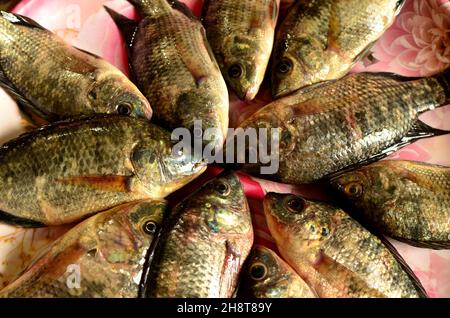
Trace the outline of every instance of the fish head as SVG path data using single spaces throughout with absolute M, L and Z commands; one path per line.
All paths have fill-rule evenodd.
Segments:
M 187 184 L 203 173 L 206 169 L 207 165 L 201 157 L 196 157 L 196 155 L 191 153 L 191 148 L 183 146 L 178 147 L 167 140 L 153 140 L 147 144 L 136 146 L 132 154 L 131 160 L 135 174 L 143 186 L 145 191 L 153 198 L 163 198 Z
M 121 74 L 119 75 L 114 75 L 110 74 L 109 76 L 96 76 L 95 80 L 87 93 L 87 99 L 92 108 L 98 112 L 109 114 L 119 114 L 125 116 L 137 117 L 151 119 L 152 115 L 152 109 L 149 102 L 133 83 Z
M 292 41 L 288 40 L 283 42 L 276 50 L 273 58 L 272 71 L 272 94 L 274 98 L 279 98 L 290 94 L 302 88 L 324 80 L 330 69 L 326 62 L 326 58 L 322 43 L 318 40 L 307 36 L 297 38 Z
M 318 254 L 322 246 L 332 237 L 335 226 L 333 216 L 333 210 L 334 208 L 324 203 L 314 202 L 292 194 L 288 194 L 268 193 L 264 200 L 264 210 L 270 231 L 278 246 L 284 246 L 292 252 L 301 255 L 306 255 L 315 258 Z
M 142 201 L 121 206 L 110 212 L 107 211 L 95 227 L 97 246 L 96 250 L 89 253 L 98 253 L 107 262 L 111 264 L 121 265 L 143 265 L 145 257 L 153 239 L 160 228 L 166 208 L 166 203 L 162 201 Z
M 243 273 L 243 280 L 242 289 L 250 296 L 260 298 L 281 298 L 288 293 L 292 281 L 289 278 L 290 274 L 285 267 L 286 265 L 282 263 L 280 259 L 274 252 L 263 246 L 255 246 L 247 260 L 247 265 Z
M 180 204 L 178 208 L 196 216 L 200 221 L 196 223 L 201 225 L 203 233 L 208 233 L 208 237 L 222 240 L 226 239 L 231 247 L 240 244 L 243 239 L 251 246 L 253 236 L 251 218 L 249 208 L 242 186 L 238 177 L 233 171 L 224 171 L 215 178 L 205 184 L 196 192 Z
M 384 162 L 380 162 L 352 171 L 336 176 L 329 181 L 329 185 L 332 193 L 353 207 L 359 209 L 365 209 L 372 210 L 392 203 L 402 192 L 404 187 L 399 176 L 395 172 L 395 168 L 389 168 L 389 165 L 385 165 Z
M 237 35 L 228 37 L 226 41 L 223 42 L 221 54 L 218 54 L 218 62 L 225 80 L 240 99 L 246 101 L 250 101 L 255 98 L 263 81 L 268 61 L 270 54 L 265 54 L 271 51 L 267 50 L 258 45 L 258 37 L 253 37 L 251 33 L 247 35 Z

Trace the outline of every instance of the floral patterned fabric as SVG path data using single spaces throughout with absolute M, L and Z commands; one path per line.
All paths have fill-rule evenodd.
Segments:
M 391 72 L 406 76 L 425 76 L 435 74 L 450 66 L 450 0 L 408 0 L 394 24 L 372 48 L 370 54 L 354 67 L 353 72 Z M 100 55 L 127 73 L 127 62 L 123 42 L 116 27 L 101 6 L 105 5 L 131 18 L 136 18 L 136 14 L 131 5 L 124 0 L 23 0 L 14 11 L 30 17 L 58 34 L 71 44 Z M 66 231 L 71 226 L 26 230 L 0 224 L 0 288 L 16 278 L 38 252 Z M 417 275 L 431 297 L 450 297 L 450 251 L 435 251 L 412 247 L 402 243 L 392 242 Z M 310 198 L 322 199 L 321 190 L 314 186 L 295 187 L 263 180 L 239 173 L 252 210 L 256 242 L 276 249 L 266 226 L 261 203 L 264 196 L 267 191 L 300 193 Z M 395 153 L 391 158 L 423 161 L 450 166 L 450 137 L 444 136 L 418 142 Z M 16 105 L 13 100 L 0 90 L 2 105 L 0 109 L 0 144 L 18 135 L 26 129 L 26 123 L 21 117 Z M 265 83 L 256 101 L 248 104 L 240 101 L 231 93 L 230 125 L 234 127 L 258 109 L 271 101 L 267 83 Z M 450 130 L 450 107 L 444 107 L 423 115 L 421 119 L 432 126 Z M 171 203 L 176 202 L 206 180 L 219 172 L 219 168 L 211 167 L 203 176 L 170 198 Z M 202 0 L 184 0 L 197 16 L 201 13 Z M 281 0 L 281 7 L 283 12 L 293 0 Z

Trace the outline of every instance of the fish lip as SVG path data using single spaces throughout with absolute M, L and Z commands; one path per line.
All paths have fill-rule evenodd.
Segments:
M 247 90 L 241 93 L 239 96 L 240 99 L 246 102 L 250 102 L 255 99 L 258 92 L 258 86 L 254 85 Z
M 149 120 L 151 120 L 153 116 L 153 109 L 149 101 L 145 98 L 143 101 L 142 110 L 143 108 L 144 116 Z

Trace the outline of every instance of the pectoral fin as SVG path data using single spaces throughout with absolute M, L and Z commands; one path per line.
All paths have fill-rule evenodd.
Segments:
M 57 183 L 69 185 L 76 185 L 90 188 L 101 191 L 120 192 L 126 193 L 131 192 L 130 186 L 132 178 L 132 176 L 79 176 L 75 177 L 70 177 L 56 180 Z

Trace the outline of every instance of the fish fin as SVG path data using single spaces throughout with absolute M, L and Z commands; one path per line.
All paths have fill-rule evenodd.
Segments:
M 428 298 L 428 295 L 425 289 L 420 281 L 413 271 L 406 262 L 393 245 L 384 237 L 380 235 L 376 235 L 386 247 L 389 250 L 393 256 L 410 278 L 416 290 L 422 298 Z
M 70 177 L 58 179 L 57 178 L 56 182 L 61 184 L 85 186 L 93 189 L 103 191 L 120 192 L 127 193 L 131 191 L 130 184 L 132 176 L 79 176 L 75 177 Z
M 243 256 L 236 252 L 232 245 L 229 241 L 226 241 L 225 246 L 225 258 L 222 267 L 222 273 L 231 272 L 235 273 L 239 273 L 240 263 L 240 258 Z M 220 289 L 220 293 L 219 297 L 228 297 L 228 291 L 231 290 L 236 291 L 236 286 L 230 286 L 229 283 L 238 283 L 227 280 L 223 281 L 223 278 L 226 278 L 226 275 L 221 275 Z
M 195 21 L 199 21 L 199 20 L 193 13 L 186 4 L 180 1 L 176 0 L 170 0 L 167 2 L 169 2 L 173 9 L 174 9 L 182 13 L 187 17 Z
M 133 47 L 135 37 L 138 27 L 138 22 L 135 21 L 121 14 L 106 6 L 104 8 L 113 20 L 117 26 L 124 38 L 127 46 L 129 48 Z
M 354 58 L 353 63 L 354 64 L 368 56 L 371 52 L 371 50 L 375 44 L 376 42 L 377 41 L 373 41 L 364 48 L 362 52 L 361 52 Z
M 447 68 L 447 69 L 435 76 L 435 77 L 442 86 L 443 87 L 446 98 L 446 103 L 450 103 L 450 68 Z
M 50 116 L 42 112 L 18 90 L 12 82 L 8 79 L 6 75 L 0 67 L 0 87 L 4 89 L 17 103 L 21 110 L 31 122 L 39 124 L 43 124 L 47 123 L 46 119 L 52 116 Z
M 398 15 L 401 11 L 403 7 L 406 2 L 406 0 L 398 0 L 396 6 L 396 11 L 395 15 Z
M 406 135 L 399 141 L 390 147 L 385 149 L 379 153 L 374 155 L 367 159 L 354 164 L 344 168 L 334 173 L 329 174 L 321 179 L 325 181 L 341 175 L 347 172 L 355 170 L 361 167 L 378 161 L 390 155 L 404 147 L 409 145 L 418 140 L 428 138 L 445 135 L 449 135 L 450 131 L 442 130 L 435 128 L 431 127 L 419 120 L 417 120 L 413 125 Z
M 163 219 L 163 224 L 157 227 L 156 231 L 154 234 L 153 239 L 147 251 L 144 265 L 142 270 L 142 274 L 139 286 L 138 298 L 149 298 L 149 289 L 152 284 L 150 284 L 151 278 L 151 271 L 156 258 L 156 253 L 162 236 L 163 230 L 164 221 L 170 212 L 167 206 L 165 206 L 162 221 Z
M 79 51 L 92 57 L 98 59 L 103 59 L 100 56 L 88 51 L 75 46 L 72 46 Z
M 407 239 L 393 236 L 391 237 L 396 240 L 407 244 L 416 247 L 423 248 L 427 248 L 437 250 L 446 249 L 450 249 L 450 241 L 423 241 Z
M 450 131 L 443 130 L 435 128 L 432 127 L 419 120 L 416 120 L 416 121 L 402 140 L 404 142 L 411 143 L 415 141 L 420 139 L 427 138 L 444 135 L 450 134 Z
M 133 82 L 137 82 L 135 72 L 131 61 L 132 55 L 132 49 L 134 45 L 135 36 L 138 30 L 138 22 L 128 18 L 113 10 L 106 6 L 103 6 L 107 12 L 111 17 L 117 26 L 123 37 L 125 41 L 127 54 L 128 58 L 129 74 Z
M 38 23 L 34 20 L 28 17 L 23 16 L 18 14 L 2 11 L 0 12 L 1 16 L 13 24 L 24 26 L 32 28 L 37 28 L 45 31 L 50 32 L 50 31 Z
M 10 225 L 15 226 L 26 228 L 36 228 L 45 227 L 46 225 L 40 222 L 32 220 L 28 220 L 28 219 L 15 216 L 7 212 L 1 211 L 0 209 L 0 222 Z

